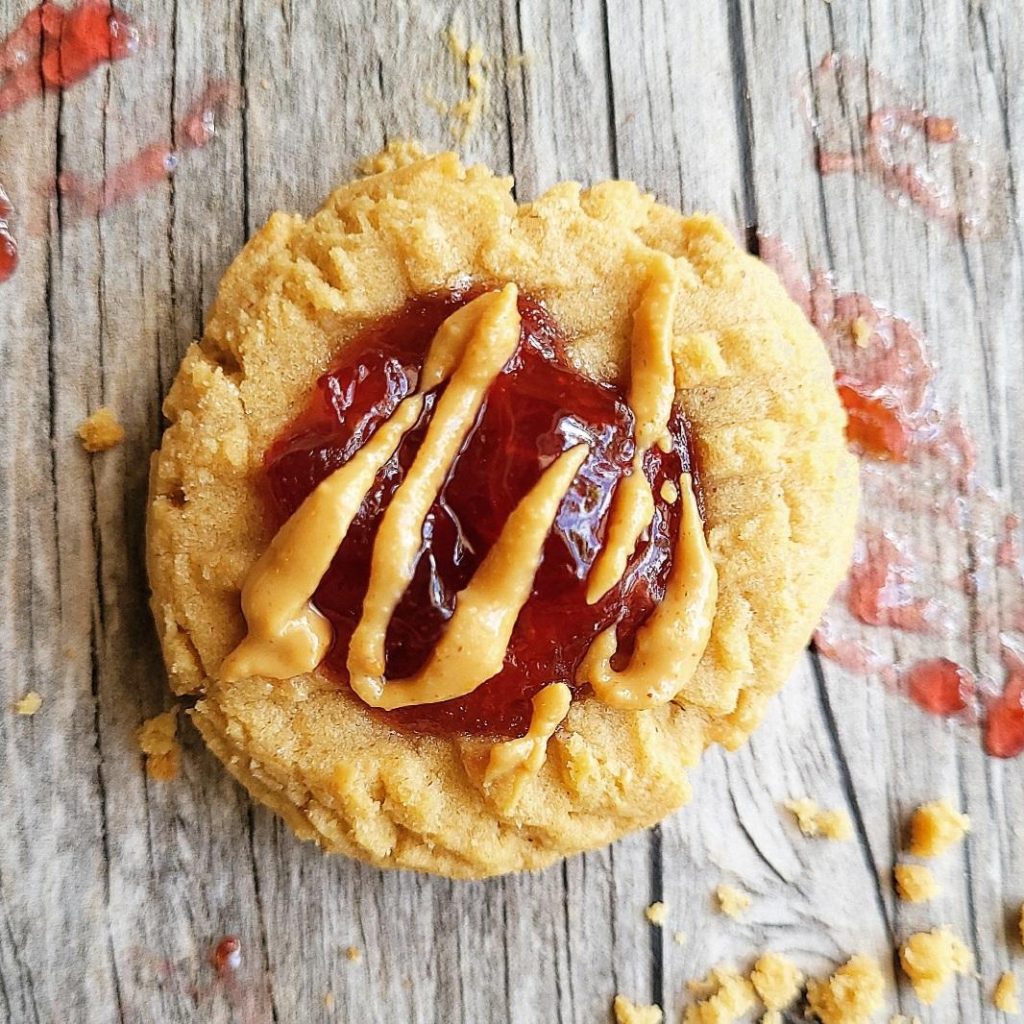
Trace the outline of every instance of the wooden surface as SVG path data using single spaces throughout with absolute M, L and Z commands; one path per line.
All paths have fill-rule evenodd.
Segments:
M 833 271 L 842 290 L 862 290 L 923 326 L 937 346 L 940 395 L 963 406 L 980 442 L 979 476 L 1020 506 L 1024 495 L 1022 239 L 1014 194 L 1003 237 L 964 241 L 944 227 L 890 201 L 873 182 L 848 174 L 821 179 L 795 89 L 801 78 L 831 49 L 864 57 L 935 111 L 953 116 L 1009 164 L 1010 183 L 1024 171 L 1024 28 L 1018 0 L 603 0 L 504 0 L 490 4 L 140 1 L 133 10 L 146 35 L 146 52 L 0 118 L 0 176 L 18 205 L 23 265 L 0 291 L 0 527 L 3 577 L 0 604 L 0 1021 L 23 1022 L 562 1022 L 608 1022 L 614 992 L 665 1005 L 668 1021 L 679 1021 L 686 981 L 725 959 L 745 966 L 760 949 L 779 949 L 815 972 L 858 950 L 878 955 L 891 970 L 893 941 L 920 927 L 950 922 L 974 950 L 982 981 L 963 977 L 931 1012 L 902 987 L 888 989 L 889 1006 L 931 1022 L 1000 1020 L 988 1000 L 997 973 L 1024 960 L 1010 917 L 1024 896 L 1024 764 L 986 759 L 971 731 L 943 727 L 877 685 L 808 655 L 748 747 L 731 756 L 712 750 L 696 772 L 694 804 L 659 828 L 534 876 L 470 885 L 371 870 L 304 846 L 233 783 L 188 728 L 181 779 L 171 785 L 147 781 L 133 735 L 141 721 L 169 704 L 147 604 L 141 550 L 147 458 L 160 436 L 160 401 L 233 253 L 275 208 L 307 211 L 367 153 L 401 135 L 448 147 L 449 129 L 427 99 L 458 100 L 466 82 L 441 37 L 453 22 L 499 64 L 525 50 L 525 67 L 490 71 L 490 109 L 464 152 L 516 177 L 521 198 L 563 179 L 633 178 L 671 204 L 716 211 L 741 232 L 750 225 L 784 238 L 801 262 Z M 63 170 L 101 180 L 106 168 L 162 137 L 213 77 L 237 83 L 242 100 L 209 148 L 185 155 L 175 178 L 100 217 L 77 218 L 44 185 Z M 943 793 L 962 803 L 976 825 L 971 841 L 938 864 L 943 895 L 923 908 L 897 903 L 887 880 L 909 808 Z M 801 793 L 851 813 L 857 838 L 849 844 L 814 844 L 799 837 L 778 804 Z M 73 437 L 80 419 L 104 402 L 118 409 L 129 435 L 120 449 L 89 459 Z M 740 923 L 715 914 L 710 891 L 723 880 L 749 889 L 756 901 Z M 225 933 L 240 935 L 244 959 L 234 982 L 217 979 L 207 957 Z M 16 717 L 10 703 L 32 688 L 45 698 L 35 718 Z M 660 898 L 671 908 L 665 932 L 649 927 L 642 908 Z M 0 0 L 2 33 L 27 11 L 26 0 Z M 359 964 L 344 957 L 349 944 L 365 951 Z

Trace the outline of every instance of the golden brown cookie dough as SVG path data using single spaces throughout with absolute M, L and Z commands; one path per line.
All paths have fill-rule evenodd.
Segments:
M 201 697 L 191 715 L 211 748 L 251 793 L 282 815 L 300 836 L 374 864 L 469 878 L 538 867 L 656 822 L 689 799 L 685 772 L 711 742 L 735 749 L 758 724 L 768 699 L 786 679 L 848 561 L 857 501 L 857 469 L 844 441 L 844 423 L 823 344 L 769 269 L 743 251 L 718 221 L 702 215 L 682 216 L 626 182 L 557 185 L 534 202 L 516 206 L 510 182 L 479 166 L 464 168 L 453 153 L 414 160 L 407 146 L 376 166 L 390 169 L 340 187 L 311 219 L 275 213 L 226 271 L 202 341 L 190 347 L 164 408 L 170 424 L 153 462 L 147 544 L 153 606 L 173 691 Z M 355 696 L 314 671 L 282 682 L 259 677 L 218 682 L 218 666 L 246 634 L 238 596 L 246 574 L 271 540 L 258 487 L 263 455 L 283 427 L 303 408 L 312 385 L 356 333 L 413 297 L 465 282 L 511 283 L 547 305 L 571 341 L 569 356 L 578 370 L 598 379 L 626 381 L 632 322 L 653 262 L 667 253 L 678 282 L 671 341 L 676 400 L 691 424 L 705 502 L 705 533 L 718 575 L 718 598 L 711 638 L 694 676 L 673 702 L 641 711 L 613 709 L 593 699 L 576 700 L 548 744 L 547 758 L 512 802 L 485 786 L 490 742 L 403 734 L 371 716 Z

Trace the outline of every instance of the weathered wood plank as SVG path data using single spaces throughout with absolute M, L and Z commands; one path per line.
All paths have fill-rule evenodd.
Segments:
M 0 845 L 0 1014 L 13 1021 L 330 1021 L 575 1021 L 605 1020 L 613 992 L 661 1002 L 676 1019 L 685 982 L 721 960 L 744 964 L 763 947 L 785 950 L 814 971 L 858 948 L 886 955 L 894 933 L 947 920 L 974 944 L 987 984 L 1008 962 L 1007 908 L 1024 896 L 1014 824 L 1024 806 L 1020 768 L 986 760 L 963 734 L 939 727 L 879 688 L 808 659 L 743 752 L 711 752 L 695 775 L 696 802 L 660 829 L 537 875 L 471 885 L 373 871 L 308 849 L 232 784 L 189 729 L 182 781 L 168 787 L 146 781 L 132 736 L 139 722 L 168 703 L 146 611 L 140 553 L 146 457 L 159 434 L 158 404 L 233 252 L 275 207 L 309 212 L 360 156 L 401 135 L 439 149 L 453 141 L 428 94 L 447 104 L 463 96 L 464 76 L 440 37 L 448 26 L 498 59 L 528 51 L 524 70 L 490 69 L 490 111 L 464 148 L 467 156 L 516 173 L 522 199 L 563 178 L 629 177 L 684 209 L 714 209 L 741 232 L 750 222 L 782 235 L 800 257 L 921 322 L 942 347 L 940 391 L 976 411 L 984 477 L 1021 501 L 1024 473 L 1014 429 L 1024 413 L 1020 225 L 1000 240 L 960 244 L 946 229 L 893 206 L 872 183 L 842 175 L 821 182 L 792 86 L 830 48 L 866 54 L 937 112 L 954 114 L 1003 153 L 1015 173 L 1022 167 L 1022 24 L 1014 6 L 943 0 L 939 8 L 804 2 L 605 5 L 598 0 L 509 0 L 492 8 L 379 2 L 369 11 L 313 3 L 210 5 L 166 1 L 136 12 L 147 30 L 147 54 L 24 107 L 0 122 L 0 176 L 19 203 L 24 250 L 17 281 L 0 289 L 0 400 L 10 443 L 0 456 L 4 601 L 0 606 L 0 688 L 5 706 L 33 687 L 46 699 L 35 720 L 0 715 L 0 747 L 11 826 Z M 164 138 L 211 77 L 234 84 L 241 101 L 209 148 L 187 155 L 174 179 L 101 218 L 79 218 L 36 186 L 64 169 L 95 179 L 154 138 Z M 972 845 L 943 864 L 944 897 L 930 909 L 896 903 L 886 877 L 907 808 L 942 791 L 960 797 L 978 825 Z M 848 845 L 812 844 L 797 835 L 778 803 L 802 792 L 852 812 L 859 835 Z M 129 431 L 124 447 L 91 460 L 81 454 L 72 431 L 102 401 L 116 406 Z M 234 985 L 218 981 L 206 960 L 214 941 L 229 931 L 243 937 L 243 965 Z M 751 890 L 756 902 L 739 924 L 720 917 L 710 899 L 720 880 Z M 986 989 L 965 978 L 956 989 L 959 1020 L 987 1020 Z M 645 923 L 643 906 L 662 896 L 671 910 L 665 933 Z M 2 30 L 28 10 L 23 0 L 0 0 Z M 361 964 L 346 961 L 347 945 L 366 950 Z M 921 1010 L 902 993 L 903 1012 Z
M 791 98 L 824 55 L 832 50 L 866 59 L 870 67 L 899 82 L 922 107 L 957 119 L 964 134 L 981 138 L 993 161 L 1008 160 L 1012 180 L 1019 167 L 1019 91 L 1021 22 L 1016 8 L 951 1 L 938 4 L 859 7 L 794 3 L 777 5 L 773 25 L 753 3 L 743 3 L 744 43 L 751 75 L 754 182 L 759 227 L 781 235 L 808 265 L 833 271 L 840 291 L 862 291 L 921 325 L 934 343 L 939 401 L 962 407 L 979 444 L 979 475 L 983 485 L 1001 487 L 1011 506 L 1021 507 L 1024 460 L 1012 450 L 1013 426 L 1024 411 L 1019 381 L 1024 378 L 1021 313 L 1020 228 L 1015 215 L 1000 238 L 962 240 L 943 224 L 893 203 L 874 182 L 855 175 L 818 176 L 810 127 Z M 972 947 L 984 982 L 961 978 L 954 995 L 926 1014 L 904 986 L 897 993 L 900 1010 L 929 1020 L 947 1020 L 955 1002 L 958 1020 L 990 1018 L 989 992 L 997 974 L 1009 966 L 1015 937 L 1006 927 L 1006 908 L 1020 901 L 1015 831 L 1024 800 L 1019 767 L 987 758 L 967 730 L 949 729 L 872 683 L 822 661 L 821 696 L 832 707 L 836 753 L 844 761 L 872 860 L 883 877 L 882 896 L 897 940 L 914 930 L 948 922 Z M 913 907 L 893 900 L 887 877 L 903 841 L 906 818 L 915 804 L 945 793 L 963 805 L 976 825 L 972 841 L 939 866 L 944 894 L 932 905 Z M 982 654 L 932 636 L 921 642 L 876 631 L 870 640 L 909 658 L 920 652 L 948 654 L 970 664 Z M 865 519 L 912 535 L 921 532 L 896 509 L 865 508 Z M 851 136 L 868 107 L 867 95 L 844 94 Z M 967 552 L 950 549 L 936 560 L 934 585 L 939 593 L 938 566 L 961 563 Z M 957 609 L 976 621 L 980 608 Z M 936 173 L 942 177 L 941 154 L 935 154 Z

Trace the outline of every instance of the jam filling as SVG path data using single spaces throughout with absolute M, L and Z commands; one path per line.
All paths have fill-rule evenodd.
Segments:
M 569 365 L 561 332 L 542 305 L 520 296 L 521 331 L 518 349 L 489 389 L 485 402 L 425 521 L 413 579 L 394 613 L 386 638 L 386 673 L 389 679 L 405 678 L 422 667 L 453 613 L 458 592 L 466 586 L 503 527 L 509 513 L 560 453 L 585 441 L 590 452 L 564 498 L 544 548 L 532 591 L 517 620 L 501 671 L 464 698 L 373 713 L 395 727 L 434 734 L 523 735 L 530 724 L 532 696 L 550 682 L 565 682 L 580 696 L 575 672 L 595 635 L 617 624 L 619 647 L 615 668 L 628 659 L 637 629 L 664 595 L 679 527 L 680 504 L 673 489 L 691 462 L 684 422 L 676 411 L 670 420 L 671 452 L 653 448 L 643 462 L 656 501 L 653 521 L 639 541 L 620 581 L 592 606 L 586 603 L 586 579 L 604 543 L 608 514 L 617 484 L 630 470 L 635 450 L 634 419 L 622 388 L 588 379 Z M 426 352 L 440 323 L 475 294 L 455 292 L 421 298 L 361 333 L 316 384 L 308 406 L 266 453 L 266 487 L 274 528 L 284 522 L 319 483 L 355 455 L 404 398 L 414 393 Z M 348 648 L 367 589 L 373 544 L 381 518 L 417 453 L 442 387 L 428 393 L 421 418 L 379 473 L 312 600 L 334 629 L 334 640 L 322 667 L 345 686 Z

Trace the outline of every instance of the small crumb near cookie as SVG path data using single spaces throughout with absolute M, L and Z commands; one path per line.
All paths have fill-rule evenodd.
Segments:
M 362 158 L 357 165 L 357 170 L 361 175 L 368 176 L 381 173 L 389 172 L 413 163 L 423 158 L 424 152 L 420 145 L 415 141 L 406 139 L 396 139 L 391 141 L 378 153 Z
M 739 919 L 751 904 L 752 900 L 748 893 L 729 885 L 720 885 L 714 890 L 719 909 L 724 914 L 734 919 Z
M 622 995 L 616 995 L 613 1004 L 616 1024 L 662 1024 L 663 1014 L 661 1008 L 656 1005 L 636 1005 Z
M 177 707 L 173 707 L 167 711 L 146 720 L 138 730 L 136 735 L 140 749 L 146 756 L 146 770 L 149 777 L 157 781 L 171 781 L 177 777 L 180 759 L 180 746 L 176 739 L 177 723 Z
M 915 811 L 910 822 L 910 853 L 916 856 L 931 858 L 939 855 L 961 840 L 970 830 L 970 820 L 968 816 L 959 812 L 946 800 L 937 800 L 921 805 Z
M 682 946 L 686 944 L 688 937 L 683 931 L 674 931 L 672 938 L 673 942 L 677 945 Z
M 14 709 L 18 715 L 30 717 L 36 714 L 39 710 L 42 704 L 42 698 L 36 691 L 29 691 L 21 698 L 15 702 Z
M 1018 996 L 1018 986 L 1016 976 L 1011 972 L 1003 972 L 994 990 L 992 1000 L 994 1006 L 1004 1014 L 1015 1015 L 1020 1014 L 1020 1006 Z
M 354 963 L 358 963 L 362 961 L 363 955 L 362 951 L 358 946 L 351 945 L 346 948 L 345 955 L 349 962 Z
M 807 987 L 808 1009 L 824 1024 L 868 1024 L 883 1005 L 884 978 L 876 961 L 867 955 L 855 955 L 825 980 L 810 979 Z
M 914 903 L 925 902 L 934 898 L 940 890 L 933 873 L 930 868 L 923 865 L 903 864 L 897 864 L 894 868 L 894 877 L 898 896 L 902 901 Z
M 668 909 L 664 902 L 658 901 L 647 906 L 644 912 L 645 916 L 650 923 L 660 927 L 663 926 L 667 919 Z
M 899 950 L 900 962 L 919 999 L 926 1004 L 932 1004 L 954 975 L 967 973 L 972 968 L 973 960 L 970 952 L 947 926 L 911 935 Z
M 863 316 L 858 316 L 852 322 L 850 328 L 853 343 L 860 348 L 866 348 L 870 341 L 872 334 L 872 328 L 869 322 Z
M 77 432 L 85 451 L 91 453 L 105 451 L 118 445 L 124 439 L 124 430 L 113 411 L 107 407 L 101 407 L 79 425 Z
M 799 995 L 803 982 L 803 974 L 790 960 L 778 954 L 769 952 L 762 955 L 755 964 L 751 972 L 750 981 L 758 997 L 769 1011 L 780 1011 L 791 1005 Z
M 670 480 L 665 480 L 662 484 L 660 491 L 661 496 L 668 504 L 673 504 L 678 500 L 679 493 L 675 483 Z
M 749 1011 L 755 1004 L 754 989 L 750 982 L 732 967 L 719 966 L 712 969 L 705 979 L 690 981 L 687 986 L 691 994 L 697 997 L 698 1001 L 687 1008 L 683 1019 L 685 1024 L 731 1024 Z
M 331 992 L 327 992 L 324 996 L 322 1001 L 325 1008 L 329 1010 L 333 1009 L 335 1005 L 335 995 Z
M 847 841 L 852 838 L 853 833 L 851 821 L 844 811 L 821 808 L 811 799 L 805 797 L 786 801 L 784 805 L 795 817 L 800 831 L 807 837 L 818 837 L 838 841 Z

